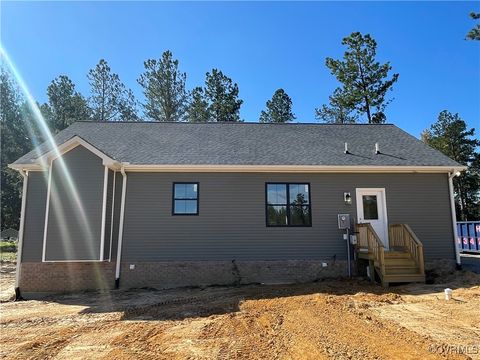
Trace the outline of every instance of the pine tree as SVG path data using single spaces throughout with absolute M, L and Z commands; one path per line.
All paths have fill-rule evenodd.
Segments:
M 48 122 L 53 133 L 64 129 L 75 121 L 90 120 L 90 112 L 85 99 L 80 93 L 76 91 L 74 83 L 66 75 L 61 75 L 51 82 L 47 89 L 48 103 L 43 105 L 42 106 L 42 111 Z
M 210 119 L 208 108 L 208 103 L 205 98 L 204 91 L 202 87 L 197 87 L 192 90 L 190 96 L 190 100 L 187 111 L 188 117 L 188 122 L 208 122 Z
M 480 24 L 476 24 L 474 28 L 469 31 L 466 36 L 467 39 L 472 40 L 480 40 Z M 470 15 L 471 19 L 475 20 L 479 20 L 480 18 L 480 13 L 471 12 Z
M 145 71 L 137 81 L 142 86 L 146 100 L 144 107 L 146 116 L 151 119 L 158 121 L 185 121 L 188 96 L 185 86 L 186 80 L 186 73 L 180 72 L 178 68 L 179 62 L 174 58 L 171 51 L 165 51 L 159 60 L 151 59 L 144 62 Z
M 457 209 L 457 218 L 463 220 L 480 220 L 480 154 L 476 150 L 480 145 L 480 141 L 475 136 L 475 128 L 468 129 L 464 120 L 457 114 L 453 114 L 445 110 L 439 114 L 437 122 L 433 124 L 429 130 L 425 130 L 422 134 L 422 140 L 434 148 L 440 151 L 452 159 L 463 165 L 468 166 L 467 170 L 453 180 L 456 195 Z
M 320 108 L 315 109 L 315 115 L 316 119 L 322 121 L 326 123 L 334 123 L 343 124 L 356 123 L 358 120 L 358 115 L 354 111 L 354 109 L 344 102 L 344 98 L 341 93 L 341 89 L 337 88 L 334 92 L 329 98 L 329 105 L 324 105 Z
M 296 118 L 292 110 L 292 101 L 286 92 L 282 89 L 277 89 L 273 95 L 271 100 L 266 101 L 266 109 L 261 112 L 259 121 L 262 122 L 280 123 L 284 123 L 292 121 Z
M 376 52 L 377 44 L 373 38 L 368 34 L 364 36 L 360 32 L 355 32 L 343 39 L 342 44 L 348 48 L 344 55 L 343 60 L 336 60 L 332 58 L 326 58 L 326 65 L 337 79 L 343 85 L 334 95 L 333 106 L 320 109 L 320 119 L 323 119 L 322 113 L 338 113 L 339 105 L 341 110 L 347 110 L 351 109 L 356 112 L 358 116 L 366 116 L 367 123 L 380 123 L 384 122 L 386 118 L 384 113 L 385 109 L 389 102 L 386 98 L 387 92 L 391 90 L 393 85 L 398 79 L 399 74 L 393 74 L 391 78 L 388 78 L 389 71 L 392 69 L 389 62 L 381 65 L 376 59 Z M 340 122 L 345 120 L 340 119 L 335 122 Z
M 239 113 L 243 100 L 238 99 L 239 90 L 238 85 L 220 71 L 216 69 L 212 69 L 212 71 L 206 74 L 206 85 L 204 90 L 205 98 L 208 103 L 208 112 L 210 116 L 210 121 L 219 122 L 233 122 L 240 121 L 240 115 Z
M 125 86 L 121 81 L 117 73 L 112 73 L 110 65 L 102 58 L 94 68 L 90 70 L 87 76 L 90 86 L 90 91 L 89 104 L 91 111 L 93 120 L 101 122 L 112 121 L 121 121 L 136 120 L 138 117 L 136 111 L 136 102 L 131 90 L 127 90 Z
M 0 73 L 0 125 L 1 147 L 0 155 L 1 169 L 1 229 L 12 228 L 18 229 L 21 205 L 22 179 L 18 172 L 8 168 L 8 165 L 30 150 L 32 146 L 30 141 L 28 125 L 25 121 L 24 116 L 25 109 L 24 100 L 11 76 L 6 72 L 2 70 Z

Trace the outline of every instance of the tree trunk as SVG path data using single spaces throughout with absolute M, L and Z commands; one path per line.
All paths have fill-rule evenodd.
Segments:
M 371 124 L 372 122 L 371 114 L 370 109 L 369 101 L 367 96 L 365 96 L 366 108 L 367 115 L 368 119 L 368 123 Z

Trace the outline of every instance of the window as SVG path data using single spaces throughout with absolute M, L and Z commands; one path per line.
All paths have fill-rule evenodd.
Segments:
M 198 203 L 199 183 L 173 183 L 173 207 L 172 211 L 173 215 L 198 215 Z
M 311 210 L 309 184 L 305 183 L 266 183 L 266 218 L 267 226 L 311 226 Z
M 375 195 L 363 195 L 362 197 L 363 205 L 364 219 L 367 220 L 378 220 L 377 196 Z

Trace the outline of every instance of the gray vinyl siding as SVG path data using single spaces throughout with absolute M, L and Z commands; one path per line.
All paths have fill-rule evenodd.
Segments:
M 337 229 L 337 213 L 349 213 L 356 219 L 355 188 L 385 187 L 389 223 L 408 223 L 424 244 L 426 259 L 446 258 L 453 259 L 454 255 L 447 174 L 279 174 L 225 173 L 128 173 L 124 235 L 124 247 L 121 258 L 125 261 L 212 260 L 273 260 L 296 259 L 342 259 L 346 257 L 345 243 L 342 239 L 342 231 Z M 312 226 L 302 228 L 266 227 L 265 210 L 265 182 L 309 182 L 310 186 L 312 209 Z M 172 182 L 199 182 L 199 216 L 172 216 Z M 352 205 L 344 205 L 343 192 L 351 192 L 353 200 Z
M 61 157 L 68 170 L 69 176 L 64 172 L 59 159 L 54 160 L 52 166 L 50 199 L 46 247 L 46 260 L 99 260 L 100 249 L 104 167 L 101 159 L 82 146 L 78 146 Z M 76 188 L 76 193 L 71 190 Z
M 37 262 L 42 261 L 43 241 L 45 218 L 48 176 L 48 172 L 44 172 L 30 171 L 28 175 L 27 196 L 26 195 L 25 212 L 22 257 L 22 262 Z

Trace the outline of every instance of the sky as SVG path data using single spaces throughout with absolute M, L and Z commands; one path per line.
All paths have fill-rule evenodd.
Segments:
M 79 91 L 88 97 L 89 87 L 86 74 L 102 58 L 106 59 L 112 69 L 141 101 L 144 97 L 137 80 L 143 69 L 143 60 L 161 57 L 162 52 L 169 49 L 180 62 L 180 70 L 187 73 L 187 88 L 204 85 L 205 73 L 216 67 L 238 83 L 242 100 L 241 118 L 247 121 L 258 121 L 259 114 L 276 89 L 283 88 L 291 97 L 297 122 L 315 122 L 314 109 L 328 102 L 328 97 L 339 84 L 325 65 L 325 57 L 341 58 L 345 50 L 341 44 L 342 38 L 355 31 L 371 34 L 378 43 L 377 57 L 380 62 L 390 61 L 393 71 L 401 75 L 389 96 L 393 99 L 386 112 L 388 121 L 417 136 L 435 121 L 439 112 L 445 109 L 458 114 L 470 125 L 480 129 L 480 42 L 466 41 L 464 36 L 476 23 L 467 16 L 472 11 L 480 12 L 480 2 L 194 2 L 21 2 L 1 1 L 1 25 L 0 40 L 38 102 L 46 102 L 46 87 L 56 77 L 64 73 L 71 78 Z

